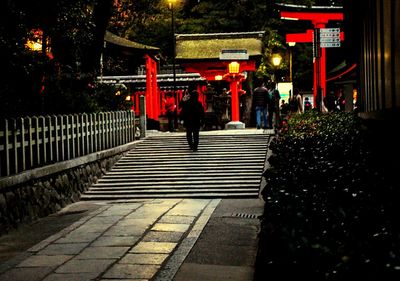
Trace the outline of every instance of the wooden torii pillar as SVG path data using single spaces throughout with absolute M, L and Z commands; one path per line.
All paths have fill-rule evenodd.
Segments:
M 314 31 L 316 29 L 325 28 L 327 23 L 331 20 L 342 21 L 343 19 L 343 13 L 335 12 L 336 13 L 312 12 L 301 12 L 281 11 L 281 19 L 302 20 L 307 20 L 311 21 L 314 27 L 314 30 L 310 30 L 305 33 L 297 34 L 286 34 L 286 42 L 310 43 L 314 42 Z M 320 48 L 317 46 L 320 56 L 316 56 L 313 61 L 314 65 L 314 106 L 317 100 L 319 89 L 325 97 L 326 93 L 326 48 Z M 341 31 L 341 41 L 345 37 Z

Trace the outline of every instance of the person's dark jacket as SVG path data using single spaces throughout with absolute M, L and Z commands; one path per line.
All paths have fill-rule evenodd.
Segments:
M 194 99 L 190 98 L 189 100 L 183 103 L 181 114 L 181 119 L 183 119 L 184 123 L 185 128 L 199 129 L 203 123 L 204 119 L 204 109 L 201 103 L 196 99 Z
M 256 108 L 258 106 L 265 107 L 268 105 L 269 101 L 269 95 L 268 90 L 264 87 L 257 87 L 253 92 L 253 104 Z

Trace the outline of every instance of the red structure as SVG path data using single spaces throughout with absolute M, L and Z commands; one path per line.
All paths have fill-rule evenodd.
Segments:
M 256 32 L 222 33 L 198 34 L 180 34 L 176 35 L 176 48 L 177 59 L 186 72 L 198 73 L 208 81 L 213 81 L 224 80 L 229 82 L 231 95 L 231 121 L 237 124 L 236 128 L 243 128 L 244 124 L 240 124 L 239 93 L 244 92 L 242 89 L 242 83 L 245 78 L 244 72 L 251 72 L 256 70 L 256 62 L 262 57 L 262 38 L 264 34 L 263 30 Z M 230 66 L 234 62 L 238 67 L 236 72 L 231 71 Z
M 281 19 L 304 20 L 311 21 L 314 27 L 314 30 L 310 30 L 305 33 L 297 34 L 287 34 L 286 39 L 287 42 L 305 43 L 310 43 L 314 42 L 314 31 L 316 29 L 325 28 L 329 21 L 343 21 L 343 13 L 339 12 L 327 12 L 309 11 L 305 12 L 291 11 L 281 11 Z M 319 48 L 319 46 L 315 46 L 318 48 L 319 55 L 314 57 L 314 101 L 317 101 L 318 91 L 321 90 L 323 95 L 326 95 L 326 52 L 325 48 Z M 341 33 L 340 37 L 342 41 L 345 35 Z
M 230 83 L 231 101 L 231 121 L 236 122 L 240 122 L 239 105 L 239 93 L 242 89 L 242 82 L 246 77 L 240 73 L 247 71 L 256 71 L 256 64 L 254 60 L 249 60 L 247 61 L 242 61 L 238 62 L 240 71 L 232 73 L 229 69 L 230 61 L 208 62 L 194 62 L 182 65 L 189 72 L 195 72 L 200 73 L 201 76 L 206 78 L 206 80 L 211 81 L 215 81 L 216 77 L 220 77 Z

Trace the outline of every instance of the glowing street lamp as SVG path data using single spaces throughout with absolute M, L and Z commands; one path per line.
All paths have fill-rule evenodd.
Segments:
M 281 63 L 282 59 L 281 55 L 277 54 L 273 54 L 272 57 L 272 63 L 274 67 L 274 72 L 272 76 L 272 80 L 273 82 L 277 82 L 276 75 L 276 70 Z
M 272 64 L 276 67 L 278 67 L 281 63 L 282 59 L 281 55 L 277 54 L 274 54 L 272 57 Z

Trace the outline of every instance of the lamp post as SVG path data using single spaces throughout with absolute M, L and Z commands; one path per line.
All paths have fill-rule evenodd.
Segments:
M 273 80 L 272 78 L 273 82 L 277 82 L 276 73 L 277 67 L 281 64 L 282 58 L 280 54 L 273 54 L 272 57 L 272 63 L 274 67 Z
M 175 118 L 174 123 L 176 129 L 177 126 L 177 102 L 176 83 L 176 64 L 175 60 L 176 52 L 176 48 L 175 29 L 175 24 L 174 9 L 174 5 L 176 2 L 176 0 L 168 0 L 169 7 L 171 11 L 171 20 L 172 40 L 173 46 L 172 57 L 173 77 L 173 93 L 176 107 L 175 108 Z

